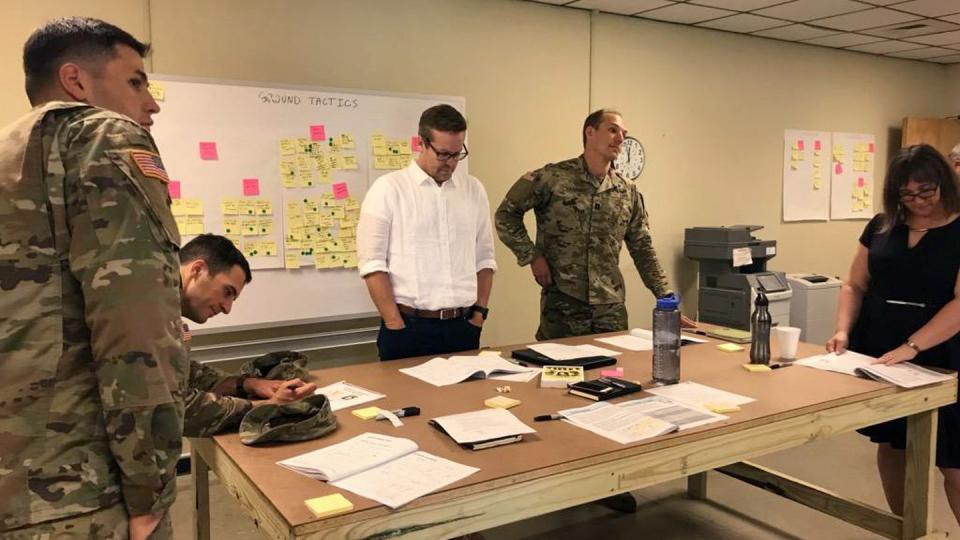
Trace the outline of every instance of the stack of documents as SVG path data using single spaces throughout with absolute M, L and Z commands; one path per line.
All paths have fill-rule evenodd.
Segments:
M 448 359 L 440 358 L 435 358 L 417 366 L 398 370 L 406 374 L 438 387 L 459 383 L 469 379 L 478 378 L 501 378 L 496 375 L 508 375 L 525 376 L 527 379 L 507 379 L 526 381 L 532 380 L 539 373 L 538 369 L 521 366 L 495 356 L 453 356 Z
M 904 388 L 912 388 L 945 381 L 954 376 L 936 372 L 908 362 L 903 362 L 891 365 L 879 364 L 874 364 L 875 358 L 848 350 L 841 354 L 832 353 L 796 360 L 796 364 L 823 370 L 832 371 L 891 383 Z
M 430 424 L 442 432 L 448 435 L 464 448 L 475 450 L 493 447 L 520 441 L 523 434 L 536 433 L 533 429 L 523 423 L 507 410 L 502 408 L 493 408 L 476 411 L 440 417 L 430 420 Z
M 333 485 L 394 508 L 469 476 L 480 469 L 459 464 L 418 450 L 418 446 L 412 440 L 371 433 L 366 433 L 343 442 L 278 462 L 281 466 L 313 478 L 326 481 Z
M 714 388 L 690 381 L 646 389 L 648 393 L 664 397 L 673 401 L 701 408 L 708 408 L 715 405 L 726 405 L 737 406 L 753 402 L 754 398 L 737 394 Z
M 621 403 L 615 405 L 608 402 L 599 402 L 586 407 L 558 411 L 569 423 L 620 443 L 627 444 L 679 430 L 687 429 L 722 420 L 728 417 L 679 403 L 660 397 L 653 397 Z

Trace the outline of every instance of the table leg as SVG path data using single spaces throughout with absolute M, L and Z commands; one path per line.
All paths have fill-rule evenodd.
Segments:
M 910 416 L 907 420 L 907 431 L 906 464 L 904 492 L 904 509 L 902 535 L 903 539 L 914 539 L 924 537 L 932 532 L 933 490 L 934 486 L 933 479 L 935 460 L 937 425 L 938 414 L 935 409 Z
M 687 477 L 687 494 L 690 499 L 699 500 L 705 500 L 707 497 L 707 471 L 694 474 Z
M 191 464 L 195 490 L 195 522 L 194 538 L 197 540 L 210 540 L 209 483 L 209 466 L 203 459 L 195 449 L 191 449 Z

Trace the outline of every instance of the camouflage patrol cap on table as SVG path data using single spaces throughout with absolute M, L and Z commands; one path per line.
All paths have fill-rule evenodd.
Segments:
M 297 378 L 306 379 L 309 373 L 306 367 L 308 357 L 300 352 L 292 351 L 276 351 L 264 355 L 247 362 L 240 368 L 240 373 L 251 377 L 278 380 L 289 380 Z
M 268 404 L 255 407 L 245 415 L 240 425 L 239 434 L 242 443 L 248 445 L 260 444 L 270 442 L 293 442 L 318 438 L 336 429 L 337 423 L 326 395 L 311 395 L 298 401 L 281 404 Z

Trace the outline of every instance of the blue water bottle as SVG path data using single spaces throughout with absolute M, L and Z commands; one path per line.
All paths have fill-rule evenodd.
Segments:
M 652 370 L 654 383 L 658 385 L 676 384 L 680 380 L 680 322 L 679 299 L 673 293 L 657 300 L 656 306 L 653 312 L 653 366 Z

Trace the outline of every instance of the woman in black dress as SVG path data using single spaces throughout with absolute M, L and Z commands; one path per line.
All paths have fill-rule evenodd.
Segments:
M 957 175 L 942 155 L 930 145 L 916 145 L 902 150 L 890 163 L 883 189 L 883 212 L 871 220 L 861 236 L 848 278 L 841 289 L 837 320 L 837 333 L 825 344 L 828 351 L 842 352 L 848 349 L 878 358 L 878 362 L 889 364 L 908 361 L 923 365 L 957 370 L 960 366 L 960 229 L 960 200 Z M 877 462 L 885 495 L 892 511 L 902 516 L 905 462 L 906 420 L 900 419 L 859 430 L 878 445 Z M 936 462 L 945 477 L 945 491 L 952 511 L 960 524 L 960 404 L 939 408 Z

